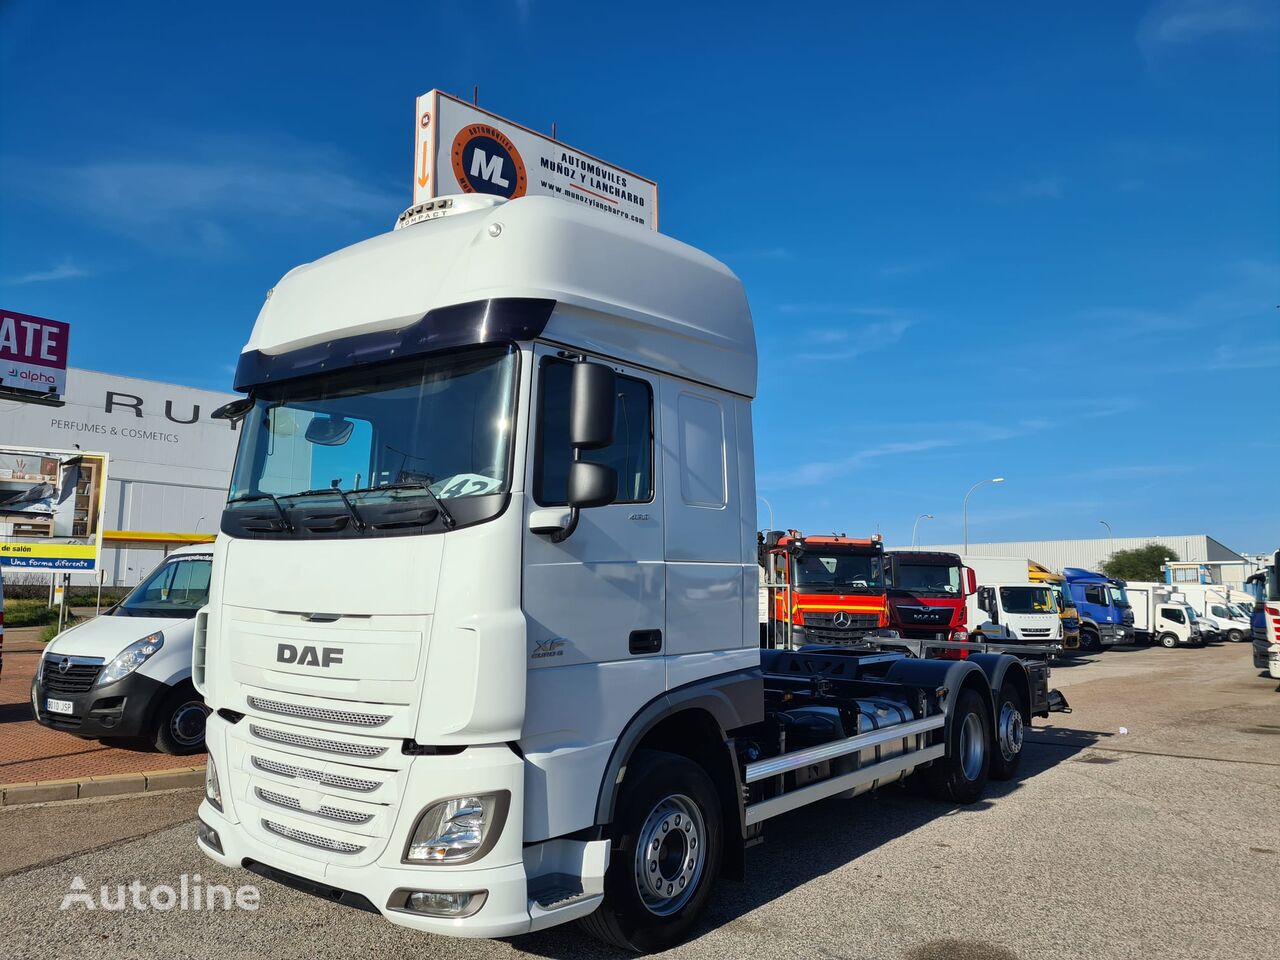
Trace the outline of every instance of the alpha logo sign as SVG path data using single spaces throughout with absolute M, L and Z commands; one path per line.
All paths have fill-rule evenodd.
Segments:
M 468 193 L 486 193 L 512 199 L 526 195 L 528 180 L 523 159 L 512 141 L 498 129 L 488 124 L 475 124 L 462 128 L 454 139 L 451 151 L 453 173 L 462 191 Z
M 552 196 L 657 230 L 657 186 L 654 182 L 571 147 L 566 144 L 433 89 L 417 99 L 415 119 L 414 206 L 442 196 L 472 193 L 493 195 L 509 199 L 537 195 Z
M 69 334 L 70 327 L 67 323 L 9 311 L 0 311 L 0 387 L 36 394 L 57 397 L 65 393 Z

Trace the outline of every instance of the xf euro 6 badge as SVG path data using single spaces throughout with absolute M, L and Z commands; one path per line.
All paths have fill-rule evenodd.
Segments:
M 524 196 L 528 185 L 526 169 L 522 157 L 512 141 L 498 129 L 487 124 L 471 124 L 462 128 L 454 139 L 451 151 L 452 165 L 455 177 L 462 191 L 466 193 L 483 193 L 512 199 Z

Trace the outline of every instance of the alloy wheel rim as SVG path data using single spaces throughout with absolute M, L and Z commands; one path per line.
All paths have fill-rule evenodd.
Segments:
M 705 823 L 698 807 L 688 796 L 677 794 L 665 798 L 655 805 L 639 831 L 635 854 L 635 878 L 641 901 L 649 912 L 658 916 L 669 916 L 686 905 L 697 887 L 703 873 L 707 857 Z
M 184 746 L 194 746 L 204 740 L 207 714 L 202 701 L 194 700 L 182 704 L 174 713 L 170 720 L 170 731 L 175 741 Z
M 1001 709 L 999 725 L 999 742 L 1002 754 L 1006 761 L 1011 761 L 1021 752 L 1024 734 L 1024 723 L 1021 711 L 1010 701 L 1005 701 Z
M 970 712 L 965 717 L 962 723 L 960 734 L 959 754 L 962 770 L 967 780 L 976 781 L 980 773 L 984 756 L 985 740 L 981 719 L 976 712 Z

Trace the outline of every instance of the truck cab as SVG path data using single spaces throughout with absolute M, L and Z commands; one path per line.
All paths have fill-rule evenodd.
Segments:
M 1062 636 L 1063 648 L 1071 650 L 1078 649 L 1080 645 L 1080 616 L 1070 593 L 1066 588 L 1064 577 L 1033 561 L 1029 561 L 1029 577 L 1033 582 L 1046 583 L 1053 592 L 1062 624 Z
M 1254 597 L 1254 604 L 1251 616 L 1251 636 L 1254 668 L 1265 671 L 1273 678 L 1280 679 L 1280 550 L 1276 550 L 1264 568 L 1247 579 L 1246 587 Z
M 1061 620 L 1053 592 L 1047 584 L 1025 581 L 978 586 L 976 594 L 970 598 L 969 611 L 970 633 L 976 640 L 1002 635 L 1018 641 L 1032 643 L 1061 643 Z
M 958 554 L 942 552 L 907 550 L 893 550 L 885 552 L 885 567 L 890 628 L 905 638 L 959 642 L 967 639 L 967 598 L 976 591 L 976 583 L 973 571 L 964 566 Z
M 1065 587 L 1079 612 L 1082 650 L 1098 651 L 1110 646 L 1133 642 L 1133 614 L 1126 595 L 1124 582 L 1107 577 L 1099 573 L 1068 567 L 1063 570 Z
M 806 644 L 850 644 L 890 625 L 884 574 L 884 546 L 878 537 L 862 539 L 840 535 L 806 536 L 795 530 L 765 532 L 760 535 L 758 552 L 765 579 L 767 624 L 764 645 L 789 649 Z

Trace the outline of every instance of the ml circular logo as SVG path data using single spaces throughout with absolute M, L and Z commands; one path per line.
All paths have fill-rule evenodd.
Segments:
M 486 124 L 471 124 L 460 130 L 453 142 L 451 151 L 452 165 L 456 180 L 464 193 L 482 193 L 514 199 L 525 195 L 528 183 L 524 162 L 512 141 L 498 129 Z

